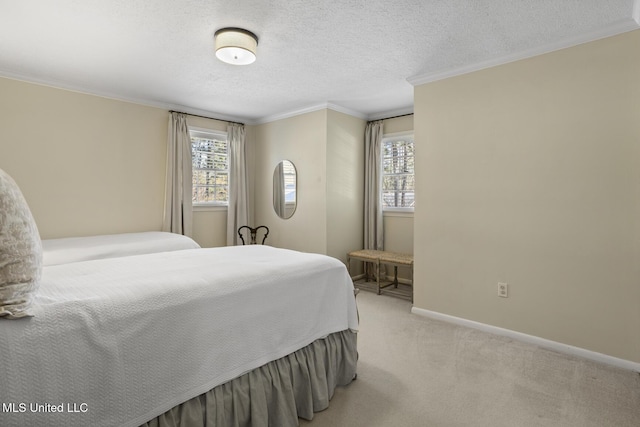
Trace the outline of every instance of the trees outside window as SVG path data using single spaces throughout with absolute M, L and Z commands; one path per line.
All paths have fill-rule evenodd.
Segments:
M 392 210 L 413 210 L 415 201 L 414 151 L 414 142 L 413 135 L 390 136 L 382 139 L 382 192 L 381 196 L 383 209 Z
M 193 189 L 192 200 L 194 205 L 228 205 L 229 177 L 229 166 L 228 143 L 226 133 L 200 131 L 190 130 L 192 154 L 192 179 Z

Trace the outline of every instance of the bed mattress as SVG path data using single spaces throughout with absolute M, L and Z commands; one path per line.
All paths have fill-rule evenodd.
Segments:
M 92 236 L 63 238 L 42 240 L 44 266 L 57 265 L 75 262 L 107 258 L 121 257 L 125 256 L 199 248 L 200 246 L 193 240 L 187 236 L 166 232 L 152 232 L 142 232 Z
M 357 316 L 352 282 L 343 264 L 330 257 L 257 245 L 185 250 L 70 263 L 45 267 L 34 309 L 35 317 L 0 324 L 0 405 L 0 426 L 137 426 L 179 404 L 271 361 L 280 358 L 332 333 L 357 328 Z

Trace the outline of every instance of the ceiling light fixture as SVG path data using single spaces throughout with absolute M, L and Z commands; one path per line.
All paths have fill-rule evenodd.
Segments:
M 216 57 L 224 62 L 235 65 L 247 65 L 253 63 L 256 59 L 256 54 L 258 39 L 254 33 L 240 28 L 223 28 L 216 31 L 214 36 L 215 40 Z

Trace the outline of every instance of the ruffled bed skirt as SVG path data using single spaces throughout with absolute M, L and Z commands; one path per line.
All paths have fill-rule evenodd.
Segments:
M 260 367 L 177 406 L 145 424 L 144 427 L 177 427 L 194 426 L 225 427 L 298 426 L 298 416 L 311 421 L 314 413 L 326 409 L 336 387 L 348 385 L 355 377 L 357 362 L 357 334 L 350 331 L 341 331 L 319 340 L 289 355 Z

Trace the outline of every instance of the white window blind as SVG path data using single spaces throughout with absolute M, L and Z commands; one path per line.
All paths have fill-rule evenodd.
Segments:
M 192 200 L 195 205 L 228 205 L 229 177 L 228 143 L 226 133 L 200 130 L 190 130 L 192 153 L 192 161 L 193 193 Z
M 392 209 L 407 210 L 413 210 L 415 202 L 414 150 L 414 142 L 413 135 L 400 135 L 382 138 L 382 203 L 383 209 L 394 210 Z

